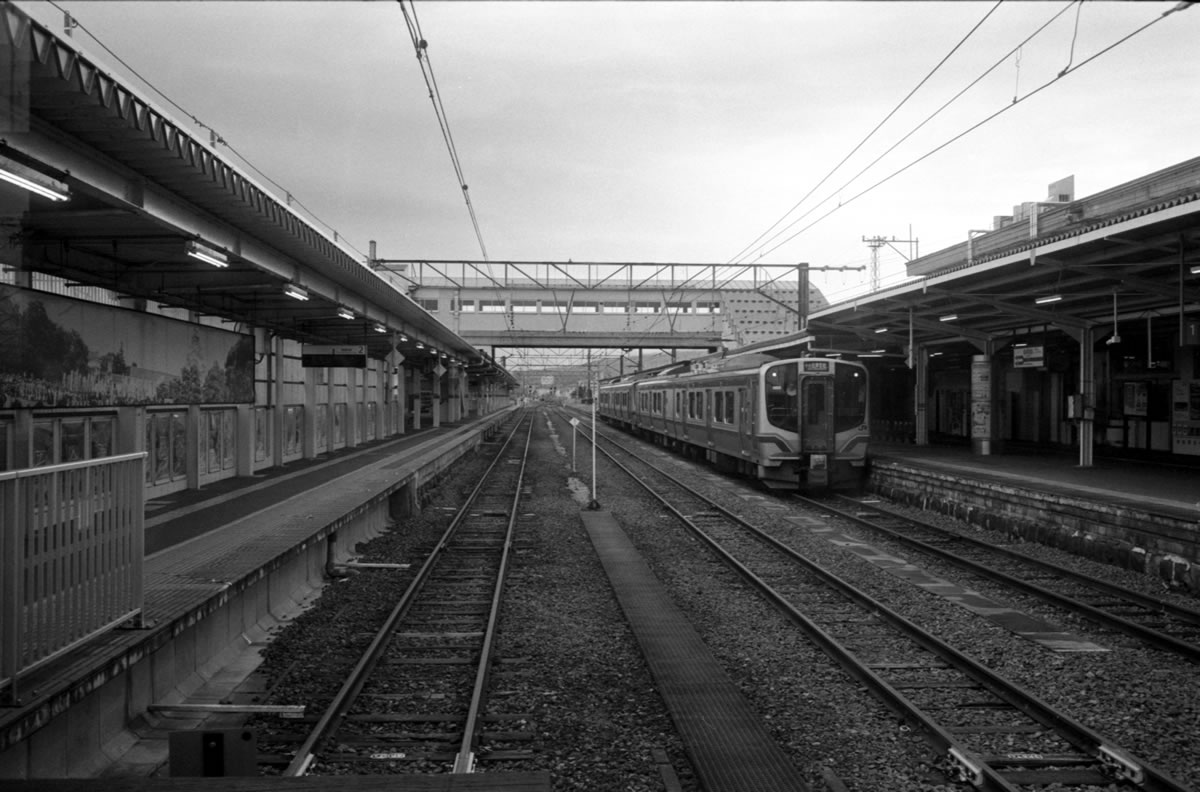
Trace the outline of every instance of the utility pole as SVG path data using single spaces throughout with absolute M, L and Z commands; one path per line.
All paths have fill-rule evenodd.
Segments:
M 871 249 L 870 280 L 870 290 L 874 292 L 880 289 L 878 250 L 883 246 L 887 245 L 897 251 L 907 261 L 911 261 L 913 257 L 912 252 L 912 245 L 918 244 L 919 240 L 915 239 L 898 240 L 894 236 L 889 239 L 879 236 L 869 238 L 865 236 L 861 238 Z M 910 254 L 906 255 L 891 243 L 900 243 L 910 245 Z
M 798 283 L 798 332 L 803 332 L 807 327 L 810 288 L 809 283 L 809 272 L 814 271 L 860 271 L 865 268 L 861 266 L 812 266 L 806 262 L 801 262 L 797 265 Z

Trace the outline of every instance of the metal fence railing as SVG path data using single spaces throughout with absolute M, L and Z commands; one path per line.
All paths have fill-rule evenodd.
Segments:
M 143 605 L 144 508 L 143 471 L 145 452 L 0 473 L 0 691 L 4 700 L 18 700 L 18 677 L 89 639 L 132 619 L 140 625 Z

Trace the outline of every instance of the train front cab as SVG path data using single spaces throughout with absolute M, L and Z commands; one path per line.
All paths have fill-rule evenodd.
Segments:
M 852 488 L 860 485 L 865 471 L 867 444 L 867 390 L 865 369 L 859 364 L 831 359 L 811 358 L 768 366 L 764 372 L 764 417 L 767 423 L 768 436 L 782 430 L 793 438 L 795 456 L 777 468 L 759 467 L 758 476 L 766 485 L 776 488 L 788 486 L 789 480 L 804 490 L 815 491 L 833 488 Z
M 860 365 L 844 361 L 814 358 L 800 360 L 798 389 L 801 485 L 809 490 L 859 486 L 865 471 L 868 441 L 867 384 L 865 369 Z

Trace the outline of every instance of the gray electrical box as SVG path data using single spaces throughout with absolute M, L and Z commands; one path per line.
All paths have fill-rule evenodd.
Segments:
M 171 777 L 252 776 L 257 775 L 257 745 L 256 734 L 250 729 L 228 729 L 220 730 L 178 731 L 169 733 L 169 764 Z

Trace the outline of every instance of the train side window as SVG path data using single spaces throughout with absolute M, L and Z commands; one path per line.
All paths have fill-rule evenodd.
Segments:
M 731 424 L 735 423 L 735 391 L 727 391 L 725 398 L 725 423 Z
M 797 395 L 797 367 L 795 363 L 771 366 L 767 369 L 764 378 L 766 412 L 768 421 L 774 426 L 792 432 L 798 431 L 799 417 L 799 407 Z
M 861 370 L 846 366 L 840 366 L 835 373 L 835 405 L 835 432 L 842 432 L 861 425 L 867 421 L 867 397 L 866 376 Z
M 723 392 L 718 391 L 713 393 L 714 403 L 714 421 L 720 422 L 723 416 L 724 396 Z

